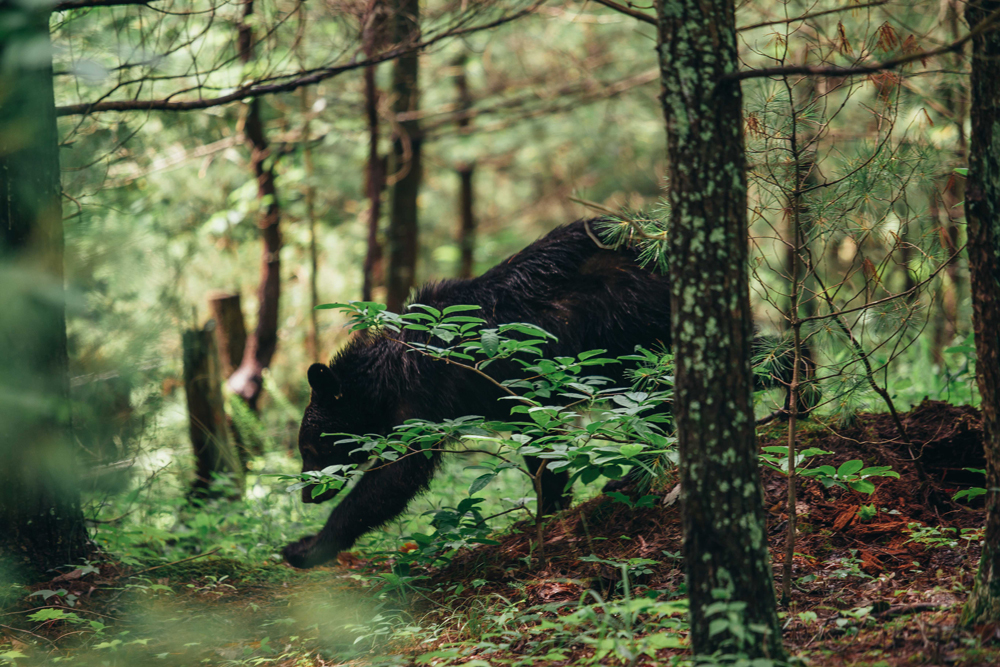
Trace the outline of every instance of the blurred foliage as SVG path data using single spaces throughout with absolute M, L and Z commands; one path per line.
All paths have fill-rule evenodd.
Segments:
M 87 463 L 87 512 L 94 540 L 127 566 L 154 567 L 211 551 L 265 569 L 286 542 L 319 528 L 328 508 L 303 505 L 263 474 L 296 474 L 296 423 L 308 398 L 309 244 L 305 190 L 315 187 L 320 301 L 360 299 L 368 206 L 363 178 L 367 149 L 362 70 L 353 69 L 300 92 L 274 94 L 261 98 L 283 212 L 283 272 L 279 342 L 258 416 L 231 409 L 237 428 L 265 450 L 250 460 L 246 498 L 192 507 L 185 496 L 192 468 L 181 380 L 181 332 L 207 318 L 206 294 L 217 289 L 241 292 L 249 326 L 255 318 L 260 249 L 256 223 L 261 204 L 242 138 L 242 102 L 196 111 L 128 111 L 61 117 L 71 387 L 76 438 Z M 786 245 L 791 193 L 827 183 L 801 194 L 816 274 L 828 286 L 841 285 L 834 302 L 845 309 L 902 292 L 910 282 L 929 281 L 915 296 L 860 311 L 850 321 L 876 370 L 874 374 L 901 408 L 929 397 L 959 403 L 977 403 L 966 260 L 935 274 L 944 259 L 964 242 L 962 179 L 953 169 L 965 165 L 967 62 L 959 53 L 891 73 L 845 79 L 773 78 L 744 81 L 750 184 L 752 296 L 760 329 L 781 335 L 786 327 L 788 267 Z M 609 212 L 642 224 L 654 236 L 664 208 L 665 141 L 653 27 L 593 3 L 555 0 L 516 22 L 432 44 L 420 58 L 425 130 L 418 282 L 450 278 L 458 271 L 458 164 L 475 162 L 478 274 L 560 223 Z M 333 0 L 315 6 L 288 0 L 257 0 L 257 60 L 244 68 L 234 56 L 239 4 L 210 0 L 167 0 L 149 5 L 77 9 L 53 14 L 57 106 L 92 101 L 111 92 L 116 99 L 216 97 L 243 83 L 349 61 L 358 50 L 360 0 Z M 765 25 L 739 32 L 746 67 L 870 61 L 946 44 L 967 29 L 948 16 L 946 4 L 900 0 L 788 23 L 785 18 L 841 7 L 835 2 L 762 1 L 738 6 L 737 25 Z M 821 410 L 844 415 L 883 408 L 842 330 L 827 320 L 805 327 L 826 369 Z M 427 532 L 438 513 L 459 506 L 474 478 L 475 455 L 465 455 L 439 472 L 431 493 L 421 497 L 399 521 L 361 542 L 364 553 L 397 553 L 404 536 Z M 429 637 L 404 611 L 357 604 L 365 647 L 391 636 Z M 599 648 L 607 637 L 641 653 L 631 627 L 601 605 L 581 602 L 573 619 Z M 488 516 L 515 508 L 532 490 L 513 470 L 494 479 L 477 510 Z M 514 636 L 522 610 L 505 612 L 497 599 L 490 609 L 464 610 L 463 622 Z M 463 55 L 475 112 L 468 129 L 460 133 L 453 113 L 456 57 Z M 425 35 L 447 30 L 475 3 L 427 0 Z M 344 320 L 325 310 L 319 318 L 322 355 L 329 358 L 346 337 Z M 298 615 L 305 605 L 343 615 L 344 599 L 318 592 L 295 602 Z M 230 665 L 294 653 L 270 648 L 258 631 L 254 651 L 232 657 Z M 475 21 L 527 6 L 514 1 L 481 3 Z M 224 591 L 228 572 L 212 571 L 198 584 L 208 591 Z M 771 389 L 758 404 L 761 415 L 781 406 L 782 392 Z M 166 594 L 152 577 L 134 582 L 150 600 Z M 623 602 L 626 613 L 662 614 L 653 603 Z M 382 153 L 388 152 L 391 120 L 382 98 Z M 636 240 L 635 227 L 623 223 L 610 241 Z M 796 171 L 812 163 L 807 188 L 795 188 Z M 379 87 L 388 90 L 391 63 L 378 66 Z M 307 176 L 303 143 L 311 144 L 315 175 Z M 337 635 L 328 644 L 342 650 L 356 638 Z M 820 309 L 822 290 L 814 278 L 807 286 Z M 576 493 L 593 496 L 603 479 Z M 174 612 L 150 615 L 149 628 Z M 0 646 L 0 662 L 18 660 Z M 788 140 L 801 139 L 797 161 Z M 656 261 L 655 244 L 647 243 L 647 258 Z

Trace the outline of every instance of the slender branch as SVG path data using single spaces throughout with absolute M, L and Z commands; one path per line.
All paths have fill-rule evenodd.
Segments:
M 538 404 L 519 395 L 478 368 L 457 362 L 445 357 L 440 357 L 429 354 L 424 350 L 412 345 L 405 341 L 387 336 L 388 339 L 398 343 L 411 350 L 427 356 L 433 359 L 445 362 L 449 364 L 472 372 L 487 380 L 496 387 L 510 396 L 528 405 L 534 406 Z
M 989 15 L 972 30 L 960 39 L 938 48 L 917 52 L 880 62 L 852 67 L 799 65 L 793 66 L 779 66 L 736 72 L 723 76 L 721 80 L 738 81 L 754 78 L 784 76 L 797 74 L 814 76 L 841 77 L 863 74 L 867 74 L 894 69 L 918 60 L 923 60 L 945 54 L 959 51 L 965 44 L 992 27 L 1000 15 L 1000 8 Z
M 640 11 L 611 0 L 594 0 L 594 2 L 651 25 L 657 25 L 657 20 L 655 16 L 646 14 Z
M 787 417 L 789 413 L 784 409 L 778 409 L 767 415 L 756 420 L 756 425 L 758 426 L 765 425 L 780 418 Z
M 206 557 L 214 554 L 221 550 L 221 546 L 206 552 L 176 561 L 155 566 L 141 570 L 128 575 L 127 578 L 134 577 L 155 570 L 165 567 L 171 566 Z
M 364 472 L 369 472 L 385 468 L 413 455 L 429 452 L 452 454 L 457 454 L 480 453 L 495 457 L 511 465 L 513 469 L 523 473 L 530 478 L 532 474 L 525 468 L 523 468 L 497 452 L 493 452 L 489 450 L 473 449 L 467 448 L 460 450 L 453 450 L 442 447 L 429 447 L 431 448 L 410 449 L 405 453 L 397 458 L 377 466 L 370 467 Z M 440 442 L 447 438 L 442 438 Z
M 313 85 L 346 72 L 392 60 L 409 53 L 422 50 L 442 40 L 491 29 L 516 20 L 533 12 L 547 0 L 538 0 L 525 9 L 486 23 L 461 29 L 450 30 L 418 43 L 393 49 L 373 57 L 347 63 L 343 65 L 320 68 L 279 83 L 263 84 L 255 82 L 237 88 L 231 93 L 213 98 L 179 101 L 172 101 L 170 97 L 152 100 L 121 100 L 83 103 L 56 107 L 56 116 L 61 117 L 108 111 L 185 111 L 207 109 L 254 97 L 294 91 L 304 86 Z
M 65 11 L 77 9 L 123 6 L 146 6 L 159 0 L 65 0 L 56 4 L 51 10 L 55 12 L 60 11 Z
M 867 302 L 859 306 L 825 314 L 820 314 L 801 318 L 800 322 L 804 323 L 809 321 L 833 318 L 863 310 L 904 297 L 915 294 L 925 285 L 932 281 L 937 275 L 954 261 L 965 249 L 967 244 L 964 244 L 943 262 L 925 279 L 906 290 L 875 301 Z M 823 288 L 824 299 L 829 303 L 833 303 L 827 296 Z
M 853 332 L 844 320 L 841 314 L 837 314 L 832 318 L 847 337 L 864 367 L 867 381 L 872 390 L 882 398 L 888 408 L 899 433 L 903 440 L 908 446 L 912 446 L 912 442 L 896 409 L 893 401 L 886 389 L 879 385 L 876 381 L 869 357 L 862 344 L 855 336 Z M 829 308 L 833 311 L 835 307 L 833 301 L 820 276 L 816 273 L 815 278 L 819 284 L 821 292 Z M 801 327 L 802 320 L 797 320 L 797 324 Z M 795 406 L 790 406 L 794 414 Z M 919 469 L 918 474 L 923 477 Z
M 810 13 L 790 18 L 762 22 L 738 27 L 736 31 L 746 31 L 762 27 L 787 24 L 812 19 L 831 14 L 868 8 L 879 6 L 887 4 L 888 0 L 876 0 L 878 1 L 857 5 L 850 5 L 842 7 Z
M 737 32 L 746 31 L 767 26 L 787 24 L 812 19 L 831 14 L 862 9 L 884 5 L 889 0 L 876 0 L 878 1 L 857 5 L 851 5 L 827 10 L 810 13 L 790 18 L 762 22 L 738 27 Z M 651 25 L 658 25 L 655 17 L 612 0 L 593 0 L 594 2 Z

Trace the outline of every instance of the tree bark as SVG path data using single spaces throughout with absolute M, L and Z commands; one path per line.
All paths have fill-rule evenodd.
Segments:
M 184 380 L 189 421 L 189 431 L 196 462 L 196 475 L 192 488 L 192 495 L 202 497 L 213 495 L 212 486 L 218 477 L 229 477 L 236 485 L 237 493 L 242 490 L 242 465 L 228 438 L 226 417 L 221 387 L 223 380 L 219 356 L 215 341 L 215 324 L 211 321 L 204 329 L 187 331 L 182 336 Z
M 372 301 L 374 288 L 382 282 L 382 271 L 383 249 L 378 237 L 379 225 L 381 214 L 381 198 L 384 187 L 384 162 L 379 153 L 379 131 L 378 102 L 379 94 L 376 82 L 376 66 L 370 66 L 365 69 L 365 93 L 366 113 L 369 130 L 369 151 L 366 175 L 366 190 L 369 201 L 369 212 L 367 222 L 367 251 L 363 268 L 363 301 Z
M 209 295 L 209 308 L 212 318 L 215 322 L 215 334 L 220 356 L 221 365 L 223 376 L 227 378 L 231 376 L 242 362 L 245 350 L 247 337 L 244 318 L 241 305 L 241 297 L 239 293 L 216 292 Z
M 475 168 L 474 163 L 468 162 L 459 164 L 457 170 L 460 182 L 459 211 L 459 235 L 458 242 L 460 253 L 458 278 L 472 278 L 474 274 L 474 256 L 476 232 L 476 225 L 474 211 L 474 198 L 473 179 Z
M 60 172 L 51 59 L 20 58 L 21 54 L 37 53 L 40 42 L 49 48 L 48 8 L 29 11 L 8 0 L 0 0 L 0 19 L 7 27 L 0 38 L 0 59 L 4 64 L 0 84 L 6 95 L 0 107 L 0 285 L 0 452 L 0 578 L 35 579 L 50 569 L 78 561 L 88 554 L 88 541 L 80 504 L 76 451 L 69 435 L 70 425 Z
M 721 78 L 738 70 L 733 0 L 682 0 L 674 3 L 658 3 L 659 48 L 669 160 L 670 206 L 667 253 L 671 283 L 672 336 L 676 366 L 674 411 L 679 444 L 685 563 L 689 593 L 692 649 L 697 656 L 723 650 L 757 658 L 783 659 L 757 462 L 750 371 L 752 326 L 747 267 L 748 250 L 745 157 L 740 85 Z M 716 620 L 729 624 L 712 628 Z
M 458 278 L 473 278 L 476 225 L 474 210 L 474 197 L 473 180 L 475 169 L 475 162 L 462 160 L 456 168 L 460 180 L 458 242 L 460 253 Z M 454 67 L 456 68 L 455 83 L 457 91 L 457 108 L 459 112 L 467 112 L 473 106 L 465 69 L 466 59 L 464 55 L 455 60 Z M 457 123 L 460 133 L 470 126 L 472 120 L 466 115 L 461 115 Z
M 932 359 L 939 365 L 943 363 L 943 350 L 952 345 L 960 329 L 959 308 L 962 298 L 963 282 L 958 261 L 949 264 L 945 271 L 946 280 L 941 281 L 941 309 L 933 324 Z M 936 184 L 940 189 L 939 196 L 936 187 L 929 211 L 933 225 L 941 224 L 940 213 L 944 213 L 944 225 L 941 230 L 941 239 L 945 256 L 951 256 L 957 251 L 960 241 L 960 203 L 965 200 L 964 182 L 954 174 L 949 165 L 948 172 L 941 177 Z M 967 144 L 965 133 L 965 120 L 967 116 L 967 90 L 963 84 L 947 81 L 940 97 L 941 104 L 952 114 L 953 123 L 958 138 L 952 166 L 966 164 Z M 957 0 L 947 0 L 943 10 L 943 18 L 948 30 L 948 36 L 953 41 L 958 39 L 964 30 L 960 20 L 960 12 Z M 965 54 L 957 51 L 948 58 L 953 68 L 960 71 L 965 67 Z
M 1000 31 L 988 30 L 973 38 L 971 80 L 971 124 L 969 168 L 966 190 L 965 209 L 968 225 L 968 251 L 973 309 L 973 322 L 977 354 L 976 373 L 981 400 L 986 460 L 987 516 L 981 561 L 974 587 L 963 611 L 962 622 L 967 625 L 1000 622 L 1000 476 Z M 974 27 L 1000 6 L 997 0 L 966 4 L 965 16 L 970 27 Z
M 394 180 L 390 197 L 390 215 L 388 235 L 388 250 L 387 303 L 389 311 L 400 312 L 415 281 L 418 247 L 418 195 L 422 176 L 421 151 L 422 138 L 419 120 L 414 119 L 397 122 L 392 143 L 392 171 Z M 413 52 L 394 60 L 392 83 L 393 102 L 392 109 L 395 115 L 416 111 L 419 107 L 419 53 Z M 397 44 L 420 42 L 419 0 L 397 0 L 395 4 L 395 32 Z
M 276 349 L 280 293 L 280 252 L 282 243 L 279 225 L 281 213 L 276 188 L 273 163 L 267 164 L 270 152 L 265 133 L 259 98 L 254 98 L 249 103 L 244 126 L 244 134 L 251 153 L 251 163 L 258 185 L 258 199 L 264 210 L 258 223 L 263 243 L 260 284 L 258 290 L 258 319 L 255 329 L 248 339 L 241 364 L 228 381 L 231 390 L 245 400 L 254 412 L 262 389 L 263 370 L 267 368 Z M 238 46 L 240 61 L 249 64 L 253 54 L 253 31 L 248 19 L 253 13 L 253 0 L 245 0 L 243 4 L 243 18 L 238 31 Z
M 306 175 L 305 196 L 306 219 L 309 239 L 309 293 L 310 297 L 309 328 L 306 347 L 310 358 L 315 364 L 321 361 L 318 318 L 316 308 L 319 304 L 318 281 L 318 243 L 316 225 L 316 194 L 315 171 L 310 136 L 310 110 L 308 88 L 304 88 L 300 90 L 301 109 L 306 118 L 303 128 L 303 161 Z

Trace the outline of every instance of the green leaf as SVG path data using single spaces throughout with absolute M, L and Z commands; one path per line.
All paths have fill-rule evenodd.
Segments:
M 841 464 L 836 473 L 839 478 L 846 478 L 855 475 L 865 466 L 861 460 L 851 460 Z
M 632 458 L 642 452 L 645 447 L 640 444 L 627 444 L 621 446 L 620 451 L 621 455 L 627 458 Z
M 849 483 L 849 486 L 855 491 L 869 495 L 874 492 L 875 488 L 874 484 L 867 480 L 857 480 Z
M 964 177 L 968 176 L 969 169 L 965 168 L 957 167 L 958 168 L 954 168 L 954 173 L 955 173 Z
M 860 477 L 889 477 L 898 478 L 900 477 L 898 473 L 892 470 L 890 466 L 873 466 L 875 467 L 864 468 L 858 473 Z
M 481 341 L 483 349 L 487 356 L 491 357 L 495 356 L 499 348 L 500 342 L 500 337 L 495 329 L 486 329 L 481 331 Z
M 486 473 L 475 479 L 470 486 L 468 494 L 472 495 L 486 487 L 495 477 L 497 473 Z
M 433 307 L 421 304 L 413 304 L 409 306 L 410 309 L 419 308 L 433 315 L 436 319 L 440 319 L 442 315 L 441 311 Z
M 467 312 L 472 311 L 481 310 L 481 306 L 469 304 L 463 305 L 455 305 L 446 307 L 443 311 L 443 315 L 447 315 L 460 312 Z

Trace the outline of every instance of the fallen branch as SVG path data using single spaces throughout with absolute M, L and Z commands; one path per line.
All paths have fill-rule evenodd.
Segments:
M 221 546 L 204 553 L 169 563 L 166 563 L 152 567 L 129 574 L 126 578 L 133 577 L 162 568 L 198 559 L 212 555 L 221 550 Z

